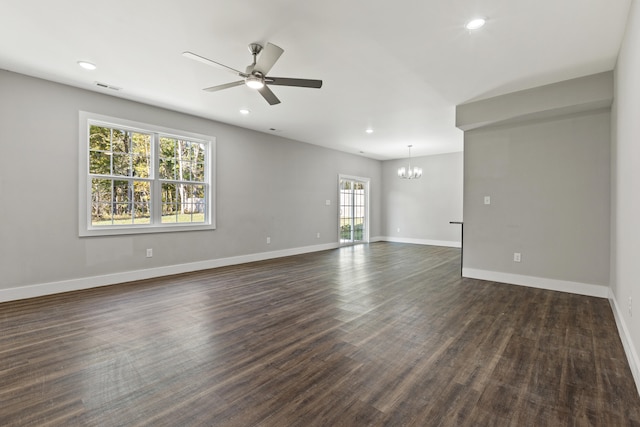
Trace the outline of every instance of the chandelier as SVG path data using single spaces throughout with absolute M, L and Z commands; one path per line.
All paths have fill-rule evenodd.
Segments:
M 419 179 L 422 175 L 422 168 L 415 166 L 412 169 L 411 164 L 411 149 L 412 145 L 408 145 L 409 151 L 409 165 L 408 169 L 404 167 L 400 167 L 398 170 L 398 177 L 404 179 Z

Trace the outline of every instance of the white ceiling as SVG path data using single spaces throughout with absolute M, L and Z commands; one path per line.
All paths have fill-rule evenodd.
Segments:
M 326 0 L 311 2 L 296 0 L 2 0 L 0 12 L 0 68 L 164 107 L 268 133 L 273 127 L 280 136 L 378 159 L 406 158 L 408 144 L 413 144 L 412 156 L 462 151 L 462 132 L 455 128 L 455 105 L 472 100 L 609 70 L 614 68 L 631 0 Z M 188 50 L 241 70 L 252 61 L 246 45 L 251 42 L 271 42 L 286 50 L 269 74 L 281 77 L 323 79 L 323 89 L 270 87 L 283 103 L 270 107 L 261 96 L 243 85 L 215 93 L 202 92 L 202 88 L 238 80 L 231 73 L 184 58 L 181 53 Z M 488 18 L 485 28 L 472 32 L 463 28 L 466 21 L 479 15 Z M 88 60 L 99 66 L 94 72 L 78 68 L 77 60 Z M 120 92 L 95 87 L 95 81 L 122 88 Z M 247 117 L 238 114 L 241 107 L 252 111 Z M 366 135 L 367 126 L 375 131 Z

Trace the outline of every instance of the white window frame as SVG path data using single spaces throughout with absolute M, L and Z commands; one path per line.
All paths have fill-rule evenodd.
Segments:
M 79 237 L 134 234 L 187 231 L 210 230 L 215 229 L 215 165 L 216 139 L 211 136 L 113 117 L 88 112 L 79 111 Z M 89 172 L 89 134 L 91 125 L 96 125 L 150 134 L 152 137 L 150 177 L 152 198 L 150 204 L 151 215 L 150 224 L 138 224 L 93 226 L 91 216 L 91 181 L 92 177 Z M 208 147 L 205 158 L 205 173 L 206 209 L 204 223 L 161 223 L 162 206 L 161 184 L 167 180 L 161 180 L 158 173 L 159 167 L 158 145 L 160 136 L 166 136 L 206 144 Z M 123 181 L 131 178 L 122 177 Z

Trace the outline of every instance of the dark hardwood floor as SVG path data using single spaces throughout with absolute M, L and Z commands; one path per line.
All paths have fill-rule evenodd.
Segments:
M 0 304 L 0 425 L 5 426 L 459 426 L 613 426 L 640 425 L 640 402 L 607 299 L 459 278 L 459 249 L 387 243 L 377 243 L 163 278 Z

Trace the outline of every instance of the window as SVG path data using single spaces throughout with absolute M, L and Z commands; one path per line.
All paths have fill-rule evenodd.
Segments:
M 88 113 L 80 112 L 80 215 L 79 234 L 82 236 L 215 229 L 212 172 L 214 161 L 215 141 L 212 137 Z

